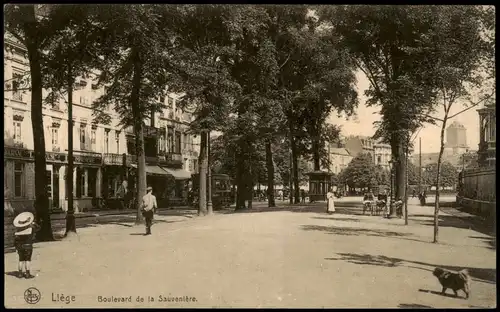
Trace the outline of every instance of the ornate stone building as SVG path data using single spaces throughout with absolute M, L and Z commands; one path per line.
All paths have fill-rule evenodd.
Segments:
M 73 128 L 74 171 L 73 178 L 75 209 L 82 210 L 100 207 L 102 198 L 114 198 L 123 180 L 132 178 L 135 167 L 133 136 L 131 129 L 123 129 L 119 124 L 119 116 L 109 107 L 110 125 L 97 124 L 93 120 L 91 103 L 106 91 L 96 86 L 91 78 L 78 78 L 73 96 Z M 29 85 L 29 66 L 24 47 L 7 35 L 4 40 L 4 196 L 15 208 L 30 206 L 34 200 L 34 158 Z M 180 199 L 185 193 L 185 183 L 198 168 L 199 136 L 188 133 L 188 127 L 193 115 L 176 107 L 176 101 L 180 96 L 170 93 L 166 98 L 158 100 L 165 105 L 164 110 L 146 121 L 145 140 L 145 149 L 147 160 L 148 184 L 152 184 L 158 198 Z M 47 185 L 52 209 L 66 209 L 67 205 L 66 184 L 68 133 L 67 99 L 63 99 L 57 104 L 43 107 L 44 133 L 34 135 L 45 135 Z M 162 178 L 173 177 L 176 181 L 176 188 L 172 194 L 164 194 Z
M 480 141 L 479 145 L 478 156 L 479 162 L 481 166 L 487 166 L 494 167 L 496 163 L 496 159 L 495 155 L 496 151 L 496 112 L 495 103 L 491 102 L 480 109 L 478 111 L 480 122 L 479 135 L 480 133 Z

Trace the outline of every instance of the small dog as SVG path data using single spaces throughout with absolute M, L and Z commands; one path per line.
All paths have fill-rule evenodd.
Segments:
M 445 293 L 447 289 L 452 289 L 457 297 L 458 295 L 457 290 L 462 290 L 466 295 L 465 299 L 468 299 L 470 294 L 470 277 L 468 271 L 465 269 L 458 272 L 453 272 L 445 270 L 441 268 L 434 268 L 433 275 L 437 277 L 439 281 L 442 286 L 442 294 L 446 294 Z

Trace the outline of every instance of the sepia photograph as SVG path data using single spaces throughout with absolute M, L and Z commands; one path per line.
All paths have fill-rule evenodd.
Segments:
M 4 13 L 4 307 L 9 308 L 461 308 L 496 308 L 496 134 L 495 7 L 482 5 L 392 5 L 158 4 L 5 4 Z

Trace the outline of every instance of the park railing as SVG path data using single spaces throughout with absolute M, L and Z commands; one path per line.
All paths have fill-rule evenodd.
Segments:
M 457 196 L 457 205 L 463 208 L 463 210 L 469 213 L 480 216 L 492 222 L 496 221 L 496 202 L 477 200 L 465 197 Z

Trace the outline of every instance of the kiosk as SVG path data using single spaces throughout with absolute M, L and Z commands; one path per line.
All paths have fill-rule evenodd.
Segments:
M 329 190 L 333 186 L 332 182 L 332 178 L 333 174 L 328 172 L 320 171 L 315 171 L 307 174 L 309 177 L 309 198 L 310 202 L 319 201 L 326 201 L 326 195 Z

